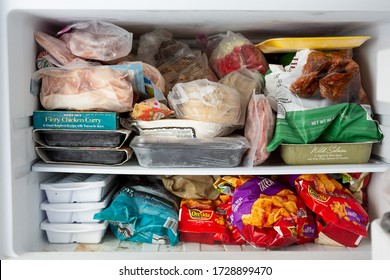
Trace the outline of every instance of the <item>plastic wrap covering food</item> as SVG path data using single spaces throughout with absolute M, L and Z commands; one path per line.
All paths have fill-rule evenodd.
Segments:
M 132 110 L 133 100 L 133 89 L 129 75 L 126 72 L 120 71 L 108 66 L 98 66 L 100 67 L 77 68 L 72 68 L 68 69 L 62 68 L 46 68 L 39 70 L 34 74 L 33 81 L 37 81 L 41 78 L 40 97 L 40 101 L 43 107 L 47 110 L 54 110 L 58 109 L 71 110 L 90 110 L 103 111 L 126 112 Z
M 147 93 L 144 98 L 149 97 L 154 97 L 158 99 L 159 100 L 163 100 L 166 95 L 165 88 L 165 80 L 164 78 L 158 70 L 158 69 L 151 65 L 143 62 L 139 62 L 133 61 L 134 62 L 127 61 L 123 61 L 117 64 L 120 65 L 128 65 L 141 64 L 142 66 L 142 70 L 144 78 L 145 87 L 146 87 L 145 93 Z M 160 91 L 156 93 L 156 91 L 154 87 L 155 87 Z
M 363 239 L 368 237 L 368 233 L 367 229 L 369 224 L 369 219 L 368 215 L 361 205 L 353 196 L 349 190 L 345 188 L 339 182 L 328 175 L 324 174 L 302 174 L 295 180 L 296 190 L 307 206 L 310 209 L 316 214 L 316 220 L 317 224 L 318 236 L 315 240 L 316 243 L 328 245 L 352 247 L 357 247 Z
M 203 175 L 174 175 L 172 176 L 162 176 L 160 177 L 166 189 L 177 196 L 182 198 L 197 199 L 210 199 L 212 200 L 217 199 L 220 193 L 213 185 L 215 181 L 219 176 Z
M 168 100 L 171 109 L 175 111 L 177 118 L 196 120 L 201 121 L 222 123 L 230 125 L 244 125 L 240 123 L 241 117 L 241 105 L 240 93 L 235 89 L 219 83 L 208 81 L 207 78 L 190 82 L 177 84 L 168 95 Z
M 160 103 L 157 99 L 153 98 L 149 98 L 149 99 L 144 100 L 135 104 L 134 107 L 133 111 L 131 113 L 131 117 L 136 120 L 140 120 L 147 121 L 157 120 L 169 117 L 170 115 L 174 114 L 174 111 L 170 110 L 165 104 Z
M 194 242 L 206 244 L 215 244 L 238 245 L 246 244 L 245 242 L 236 228 L 232 228 L 228 220 L 228 218 L 231 212 L 232 201 L 232 197 L 228 195 L 221 195 L 216 199 L 212 200 L 208 199 L 192 199 L 184 198 L 181 202 L 179 226 L 180 234 L 180 240 L 186 242 Z
M 118 148 L 122 146 L 126 141 L 131 133 L 132 132 L 124 129 L 106 131 L 86 130 L 77 130 L 55 129 L 34 129 L 33 132 L 33 140 L 39 144 L 50 147 L 97 147 Z
M 169 92 L 176 83 L 185 82 L 205 78 L 216 81 L 217 80 L 214 74 L 208 65 L 208 60 L 206 54 L 194 51 L 186 44 L 174 39 L 172 34 L 168 31 L 159 29 L 149 33 L 143 34 L 140 38 L 137 54 L 137 59 L 145 62 L 156 67 L 164 77 L 166 82 L 166 92 Z
M 60 31 L 57 34 L 63 42 L 65 42 L 67 46 L 73 55 L 86 59 L 104 61 L 108 61 L 127 56 L 132 51 L 133 34 L 122 28 L 112 23 L 102 21 L 90 20 L 92 21 L 80 22 L 67 26 Z
M 270 179 L 262 177 L 256 177 L 247 181 L 234 191 L 232 205 L 232 224 L 237 227 L 244 239 L 250 244 L 256 247 L 267 248 L 274 248 L 286 246 L 305 241 L 305 239 L 299 236 L 304 233 L 304 227 L 307 222 L 307 216 L 306 207 L 302 200 L 292 191 L 288 188 Z
M 261 164 L 268 158 L 270 154 L 267 150 L 267 146 L 273 137 L 275 122 L 275 117 L 268 100 L 266 96 L 262 94 L 253 94 L 248 107 L 244 133 L 245 137 L 247 138 L 251 145 L 244 158 L 244 165 L 249 166 L 256 166 Z
M 221 35 L 222 39 L 212 52 L 209 58 L 209 62 L 212 68 L 218 77 L 221 78 L 233 71 L 243 68 L 258 70 L 264 76 L 269 68 L 268 64 L 262 52 L 248 39 L 241 34 L 229 31 L 225 34 Z
M 249 148 L 249 144 L 246 138 L 240 135 L 230 135 L 232 136 L 199 139 L 197 138 L 161 137 L 135 136 L 129 145 L 134 151 L 137 157 L 139 164 L 144 167 L 233 167 L 238 166 L 241 162 L 242 157 L 245 151 Z
M 264 76 L 259 73 L 258 71 L 245 68 L 243 68 L 229 73 L 220 80 L 219 83 L 226 85 L 235 89 L 240 93 L 241 115 L 239 123 L 244 123 L 245 121 L 246 113 L 249 101 L 253 94 L 259 94 L 263 93 L 263 89 L 265 84 Z
M 123 127 L 137 130 L 141 136 L 165 136 L 169 137 L 192 138 L 209 138 L 227 136 L 234 132 L 237 128 L 236 126 L 232 126 L 221 123 L 200 121 L 184 119 L 174 119 L 174 118 L 149 121 L 134 120 L 131 118 L 121 118 L 120 122 Z
M 267 148 L 269 152 L 275 150 L 281 143 L 292 144 L 328 143 L 350 143 L 380 141 L 383 136 L 378 124 L 372 117 L 372 111 L 361 85 L 359 67 L 352 59 L 350 50 L 327 52 L 314 51 L 306 49 L 297 52 L 292 62 L 284 68 L 272 65 L 272 73 L 265 76 L 266 80 L 267 96 L 277 101 L 277 118 L 274 136 Z
M 129 179 L 128 183 L 119 190 L 108 207 L 99 213 L 94 214 L 94 219 L 108 221 L 110 225 L 110 229 L 118 239 L 129 241 L 147 243 L 176 245 L 179 241 L 178 222 L 179 199 L 165 189 L 160 180 L 153 176 L 145 177 L 136 177 L 134 176 Z
M 76 56 L 70 51 L 65 42 L 57 38 L 43 32 L 34 32 L 34 37 L 37 43 L 48 53 L 44 54 L 44 58 L 51 64 L 59 67 L 68 65 L 89 66 L 93 64 L 85 60 Z

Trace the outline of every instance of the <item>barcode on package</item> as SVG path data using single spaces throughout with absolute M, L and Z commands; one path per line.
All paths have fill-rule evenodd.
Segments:
M 168 217 L 164 224 L 165 229 L 166 228 L 168 228 L 172 229 L 173 233 L 176 235 L 177 235 L 178 223 L 179 222 L 175 219 L 171 217 Z

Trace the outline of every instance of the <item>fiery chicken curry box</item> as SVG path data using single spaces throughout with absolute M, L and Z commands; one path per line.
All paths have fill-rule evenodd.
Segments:
M 326 143 L 304 144 L 281 144 L 280 151 L 281 156 L 285 163 L 291 165 L 304 165 L 327 164 L 354 164 L 367 163 L 371 157 L 372 145 L 376 142 L 358 142 L 356 143 Z

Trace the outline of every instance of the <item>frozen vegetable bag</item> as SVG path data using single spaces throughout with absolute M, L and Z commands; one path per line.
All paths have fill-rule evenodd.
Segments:
M 147 243 L 176 245 L 179 241 L 178 230 L 178 216 L 179 202 L 175 196 L 167 191 L 159 180 L 143 179 L 139 180 L 137 179 L 125 186 L 118 192 L 109 206 L 101 212 L 94 215 L 94 219 L 109 221 L 111 231 L 113 232 L 118 239 L 129 241 Z
M 267 147 L 268 152 L 274 151 L 281 143 L 296 144 L 338 142 L 342 143 L 355 142 L 377 141 L 381 140 L 383 136 L 376 121 L 372 119 L 372 111 L 360 83 L 360 73 L 358 65 L 352 59 L 351 51 L 335 52 L 322 52 L 305 49 L 297 52 L 292 62 L 284 68 L 271 65 L 272 73 L 266 75 L 266 81 L 267 95 L 277 101 L 277 117 L 275 130 L 273 138 Z

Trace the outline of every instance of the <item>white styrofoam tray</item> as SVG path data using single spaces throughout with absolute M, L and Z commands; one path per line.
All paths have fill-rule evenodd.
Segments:
M 47 236 L 50 243 L 100 243 L 103 238 L 108 226 L 108 221 L 101 221 L 98 223 L 49 223 L 47 219 L 41 223 L 41 229 L 46 231 Z
M 50 203 L 47 201 L 42 202 L 40 208 L 46 212 L 47 218 L 50 223 L 97 223 L 100 221 L 93 218 L 95 213 L 97 213 L 101 211 L 108 206 L 115 191 L 116 191 L 116 187 L 113 187 L 105 196 L 100 202 L 92 202 L 70 203 Z
M 104 196 L 113 186 L 115 183 L 116 175 L 98 174 L 83 174 L 73 173 L 71 174 L 58 174 L 40 184 L 40 189 L 45 190 L 48 202 L 53 203 L 92 202 L 99 202 Z

